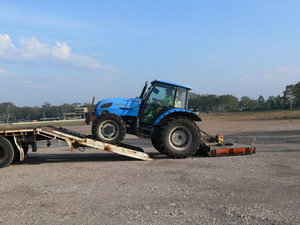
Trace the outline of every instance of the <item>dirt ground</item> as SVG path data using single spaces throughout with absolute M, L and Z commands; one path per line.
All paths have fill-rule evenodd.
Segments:
M 1 184 L 0 189 L 0 224 L 138 224 L 268 224 L 300 224 L 299 214 L 300 202 L 300 120 L 209 120 L 199 123 L 200 128 L 211 134 L 224 134 L 228 141 L 240 135 L 242 141 L 247 142 L 253 137 L 257 138 L 256 145 L 258 153 L 248 156 L 216 157 L 215 158 L 200 156 L 184 159 L 169 159 L 156 152 L 149 140 L 141 139 L 128 135 L 124 142 L 142 147 L 155 161 L 141 161 L 103 151 L 88 149 L 84 152 L 76 151 L 71 153 L 65 144 L 54 142 L 50 148 L 45 147 L 45 143 L 39 143 L 37 153 L 30 152 L 25 162 L 19 163 L 0 169 Z M 82 125 L 69 128 L 88 134 L 91 126 Z

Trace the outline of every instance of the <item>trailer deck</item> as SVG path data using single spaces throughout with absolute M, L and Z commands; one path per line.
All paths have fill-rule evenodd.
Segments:
M 28 149 L 28 144 L 31 144 L 33 149 L 36 149 L 36 142 L 43 140 L 55 140 L 62 141 L 66 142 L 71 151 L 73 151 L 80 147 L 89 147 L 101 150 L 112 152 L 117 154 L 142 160 L 153 160 L 148 154 L 137 150 L 130 149 L 130 146 L 118 146 L 106 143 L 92 139 L 90 136 L 86 135 L 70 130 L 60 127 L 48 126 L 43 127 L 30 128 L 16 129 L 12 129 L 0 130 L 0 138 L 5 138 L 9 140 L 12 144 L 7 148 L 13 147 L 13 149 L 7 150 L 6 147 L 0 146 L 0 168 L 9 165 L 13 160 L 16 157 L 14 153 L 15 147 L 20 153 L 19 161 L 23 161 L 25 156 Z M 11 154 L 5 154 L 5 151 L 10 151 Z M 6 155 L 11 159 L 6 159 Z

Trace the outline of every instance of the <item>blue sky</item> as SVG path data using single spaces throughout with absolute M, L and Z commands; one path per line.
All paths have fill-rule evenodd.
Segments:
M 138 96 L 145 81 L 157 79 L 166 80 L 191 86 L 194 92 L 200 94 L 230 94 L 237 97 L 248 96 L 256 100 L 260 94 L 265 97 L 281 95 L 287 85 L 300 82 L 300 1 L 284 0 L 229 0 L 166 0 L 162 1 L 154 0 L 139 1 L 135 0 L 97 0 L 74 1 L 64 0 L 39 1 L 29 0 L 1 0 L 0 5 L 0 102 L 12 102 L 19 106 L 41 106 L 45 101 L 57 106 L 63 103 L 89 103 L 94 95 L 97 100 L 114 97 L 134 97 Z

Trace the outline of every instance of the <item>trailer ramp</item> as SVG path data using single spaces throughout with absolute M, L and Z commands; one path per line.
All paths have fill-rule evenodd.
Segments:
M 131 146 L 127 145 L 119 146 L 110 144 L 95 140 L 90 136 L 83 134 L 64 128 L 60 127 L 48 126 L 43 127 L 23 128 L 16 129 L 0 130 L 0 136 L 8 138 L 13 140 L 15 147 L 19 150 L 20 154 L 20 161 L 24 160 L 24 155 L 23 143 L 30 143 L 32 147 L 36 150 L 36 142 L 43 140 L 55 140 L 62 141 L 66 142 L 68 146 L 72 151 L 81 147 L 89 147 L 101 150 L 105 150 L 111 152 L 121 155 L 137 159 L 144 160 L 153 160 L 149 155 L 141 151 L 136 151 L 137 148 L 132 145 L 133 149 L 130 149 Z
M 66 142 L 71 150 L 74 150 L 80 147 L 89 147 L 97 149 L 104 150 L 115 153 L 121 155 L 137 159 L 144 160 L 153 160 L 149 155 L 143 152 L 131 149 L 129 149 L 126 145 L 126 148 L 124 147 L 114 145 L 95 140 L 86 135 L 79 133 L 64 128 L 58 127 L 60 128 L 48 126 L 50 127 L 45 127 L 36 129 L 36 133 L 47 138 L 54 139 L 62 140 Z

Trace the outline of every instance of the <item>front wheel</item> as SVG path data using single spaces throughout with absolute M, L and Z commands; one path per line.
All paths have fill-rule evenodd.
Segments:
M 200 143 L 200 134 L 199 129 L 195 123 L 191 119 L 185 118 L 173 117 L 175 118 L 171 118 L 161 125 L 162 128 L 157 136 L 159 137 L 159 140 L 155 143 L 159 144 L 159 151 L 162 152 L 168 156 L 174 158 L 185 158 L 194 155 L 197 151 L 199 147 Z
M 113 144 L 117 145 L 124 139 L 126 132 L 126 128 L 125 123 L 122 118 L 114 114 L 104 114 L 99 117 L 93 122 L 92 129 L 92 133 L 97 140 L 111 144 Z

